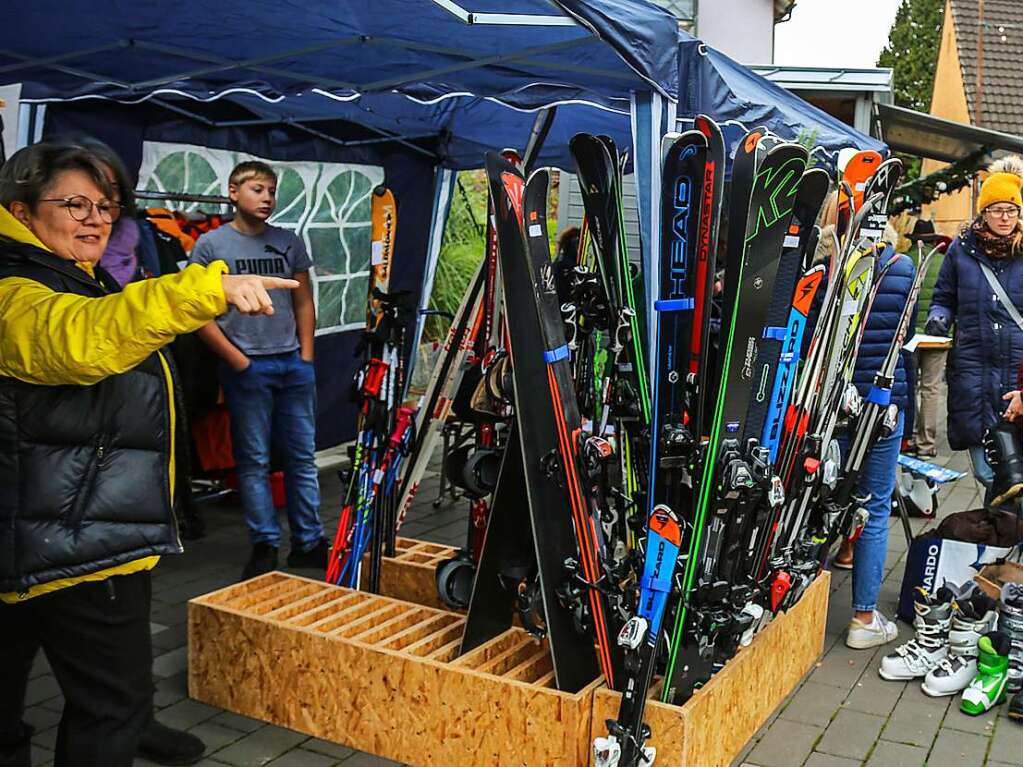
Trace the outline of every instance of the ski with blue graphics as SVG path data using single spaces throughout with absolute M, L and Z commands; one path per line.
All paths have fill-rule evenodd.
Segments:
M 643 721 L 645 703 L 663 641 L 662 624 L 671 597 L 683 526 L 691 512 L 693 463 L 701 427 L 697 407 L 699 393 L 696 384 L 705 365 L 709 291 L 708 280 L 713 278 L 713 246 L 717 225 L 720 155 L 709 147 L 707 135 L 696 129 L 680 136 L 669 134 L 662 143 L 663 168 L 661 202 L 663 227 L 658 299 L 655 304 L 655 340 L 653 351 L 659 361 L 652 391 L 649 489 L 644 558 L 637 609 L 617 639 L 625 655 L 626 675 L 618 718 L 607 722 L 608 736 L 595 739 L 594 756 L 598 767 L 631 767 L 654 760 L 654 749 L 645 746 L 648 728 Z
M 681 601 L 676 612 L 663 697 L 666 702 L 683 701 L 708 678 L 720 632 L 737 633 L 738 613 L 752 595 L 745 584 L 734 584 L 718 579 L 718 566 L 730 518 L 740 504 L 748 501 L 748 492 L 766 477 L 766 457 L 755 436 L 746 434 L 745 421 L 753 387 L 756 358 L 775 283 L 784 240 L 807 161 L 807 150 L 795 144 L 777 143 L 761 154 L 758 150 L 760 136 L 751 134 L 740 146 L 735 162 L 754 168 L 746 215 L 731 219 L 729 236 L 741 255 L 729 282 L 737 286 L 733 297 L 726 296 L 719 364 L 722 371 L 699 480 L 693 524 L 681 579 Z M 747 190 L 733 188 L 733 194 L 746 195 Z
M 624 435 L 618 442 L 616 471 L 621 477 L 615 492 L 613 512 L 603 526 L 612 547 L 620 553 L 633 533 L 628 521 L 645 508 L 643 479 L 646 474 L 645 437 L 650 415 L 649 393 L 643 344 L 644 332 L 641 315 L 642 309 L 636 302 L 636 279 L 629 261 L 622 206 L 621 157 L 609 137 L 576 134 L 570 144 L 584 205 L 587 227 L 591 235 L 605 296 L 608 315 L 606 321 L 607 357 L 601 389 L 600 418 L 593 428 L 595 436 Z

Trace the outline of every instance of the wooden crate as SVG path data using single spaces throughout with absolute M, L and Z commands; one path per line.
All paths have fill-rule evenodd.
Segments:
M 202 596 L 189 602 L 189 694 L 202 702 L 411 765 L 471 766 L 486 765 L 582 765 L 588 761 L 593 685 L 574 695 L 556 691 L 548 647 L 515 627 L 460 658 L 456 658 L 465 618 L 458 614 L 275 572 Z
M 823 573 L 808 589 L 796 606 L 776 618 L 758 634 L 749 647 L 741 649 L 734 658 L 688 701 L 682 706 L 667 705 L 656 700 L 661 690 L 660 680 L 653 686 L 644 718 L 653 731 L 648 744 L 657 748 L 656 764 L 692 767 L 728 767 L 752 737 L 801 680 L 815 665 L 823 650 L 829 590 L 830 573 Z M 617 718 L 621 695 L 601 687 L 594 692 L 591 739 L 607 734 L 605 720 Z
M 978 574 L 974 578 L 980 589 L 993 599 L 1000 599 L 1002 586 L 1006 583 L 1023 583 L 1023 564 L 1007 561 L 1001 563 L 984 565 Z
M 438 598 L 435 571 L 438 563 L 456 555 L 458 549 L 446 545 L 400 537 L 396 541 L 396 552 L 394 557 L 383 557 L 381 562 L 380 581 L 380 591 L 381 595 L 421 605 L 445 610 L 450 609 Z M 367 581 L 369 574 L 369 558 L 367 554 L 362 571 L 362 583 Z

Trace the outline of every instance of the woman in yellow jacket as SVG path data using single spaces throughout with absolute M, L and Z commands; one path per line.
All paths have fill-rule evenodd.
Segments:
M 55 765 L 121 767 L 131 765 L 152 708 L 149 572 L 161 555 L 182 552 L 172 507 L 175 405 L 173 371 L 161 349 L 178 334 L 195 331 L 232 306 L 252 314 L 273 313 L 268 288 L 298 286 L 291 280 L 227 275 L 223 262 L 129 285 L 121 293 L 97 264 L 120 210 L 102 164 L 89 152 L 75 146 L 40 144 L 18 151 L 0 170 L 0 615 L 4 649 L 0 664 L 0 764 L 29 764 L 29 728 L 20 721 L 32 658 L 41 646 L 66 699 L 56 742 Z

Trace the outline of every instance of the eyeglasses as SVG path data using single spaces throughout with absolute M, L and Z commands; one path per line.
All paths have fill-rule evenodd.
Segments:
M 1019 217 L 1021 211 L 1016 206 L 997 208 L 991 207 L 987 208 L 985 212 L 989 214 L 993 217 L 997 217 L 1009 219 L 1014 219 Z
M 120 217 L 122 210 L 122 205 L 106 200 L 95 202 L 83 195 L 74 195 L 66 198 L 58 198 L 42 199 L 38 202 L 47 202 L 57 204 L 62 207 L 66 208 L 72 219 L 79 222 L 84 222 L 90 217 L 94 207 L 98 212 L 100 219 L 106 223 L 113 223 Z

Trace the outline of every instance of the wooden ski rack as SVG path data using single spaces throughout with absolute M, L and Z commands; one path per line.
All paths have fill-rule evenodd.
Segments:
M 202 596 L 189 602 L 189 694 L 202 702 L 411 765 L 441 766 L 587 764 L 589 749 L 591 701 L 596 682 L 575 695 L 556 690 L 549 649 L 519 628 L 510 629 L 462 657 L 457 657 L 465 618 L 458 614 L 275 572 Z
M 381 561 L 380 591 L 382 595 L 444 610 L 450 609 L 441 602 L 438 596 L 435 571 L 437 564 L 456 555 L 458 549 L 445 545 L 399 537 L 396 541 L 394 557 L 383 557 Z M 368 577 L 369 556 L 367 553 L 362 573 L 364 577 Z
M 275 572 L 200 597 L 189 602 L 189 694 L 202 702 L 411 765 L 454 767 L 486 765 L 592 765 L 592 738 L 606 734 L 605 720 L 616 717 L 621 696 L 596 681 L 575 695 L 557 691 L 548 647 L 518 628 L 510 629 L 463 656 L 457 657 L 465 620 L 461 614 Z M 656 702 L 661 683 L 655 685 L 644 717 L 654 732 L 648 744 L 658 747 L 658 763 L 727 767 L 815 664 L 823 649 L 830 579 L 826 573 L 817 578 L 794 608 L 780 615 L 685 704 L 679 707 Z M 425 555 L 413 545 L 404 552 Z
M 817 662 L 823 651 L 831 573 L 823 572 L 807 589 L 798 603 L 787 612 L 778 616 L 716 674 L 682 706 L 659 703 L 662 679 L 652 686 L 644 717 L 653 732 L 647 744 L 657 748 L 656 764 L 694 765 L 701 767 L 728 767 L 751 739 Z M 617 718 L 621 694 L 602 687 L 594 692 L 591 738 L 607 735 L 605 720 Z

